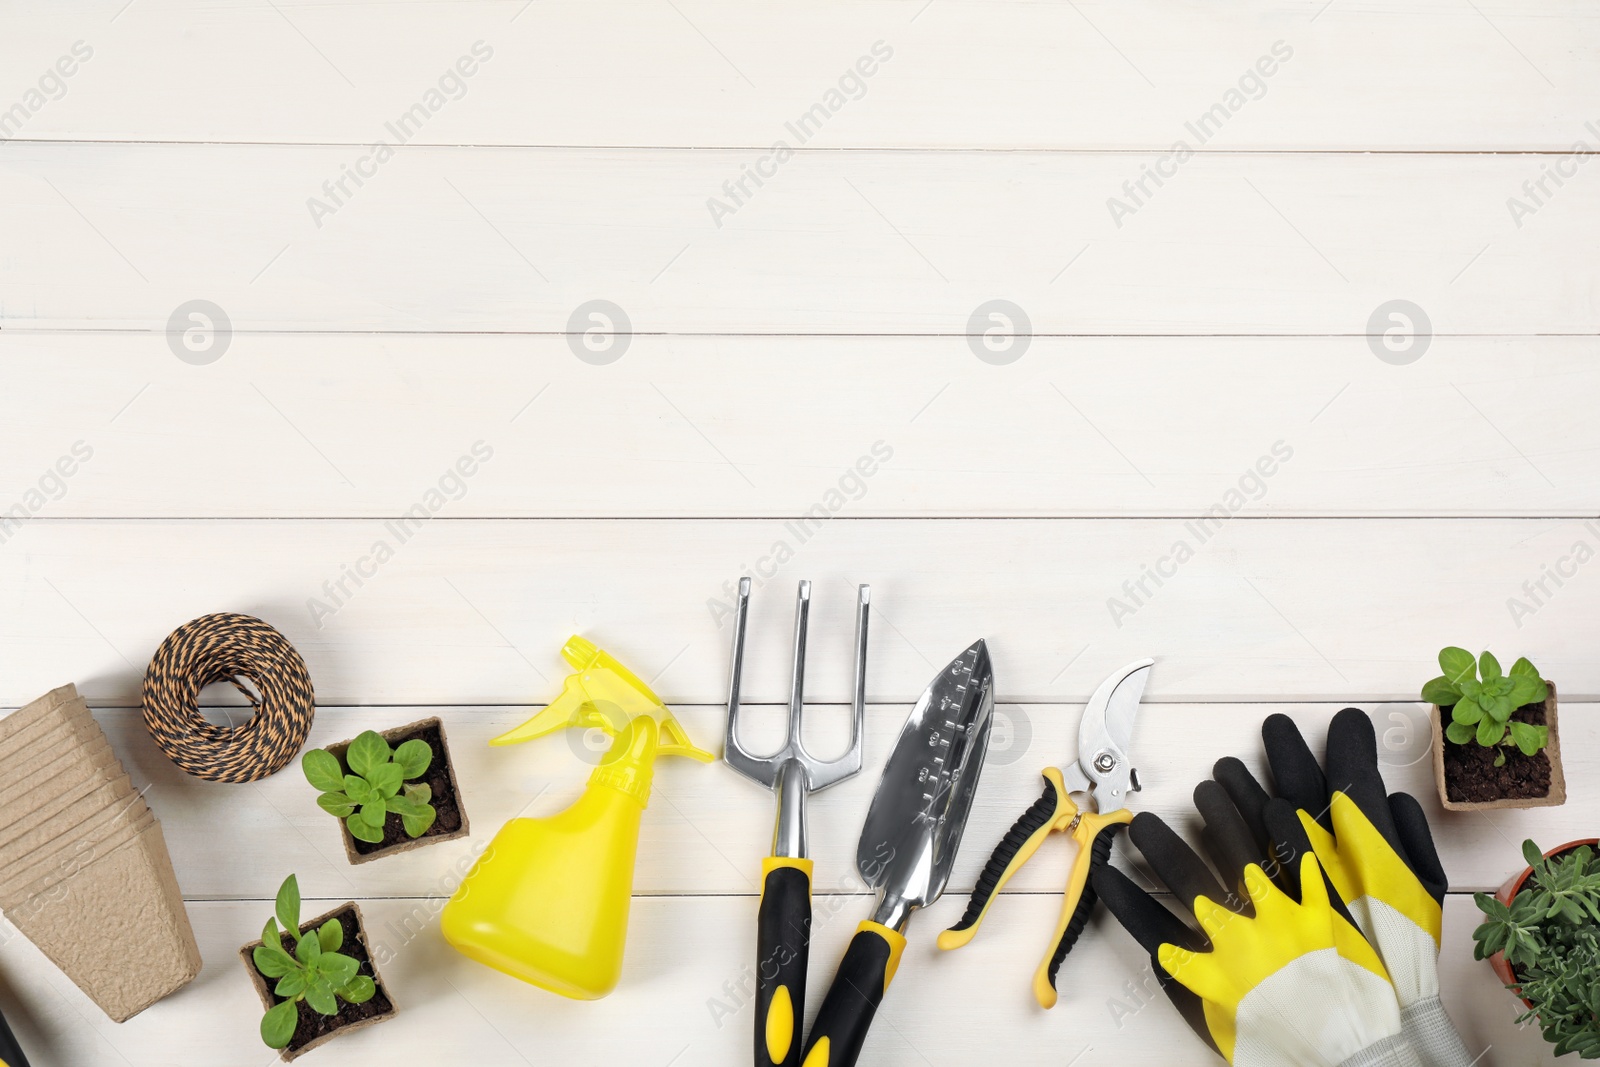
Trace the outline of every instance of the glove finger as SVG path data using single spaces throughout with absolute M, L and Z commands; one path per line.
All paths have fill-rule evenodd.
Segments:
M 1276 869 L 1268 869 L 1276 885 L 1297 902 L 1301 902 L 1299 875 L 1302 856 L 1315 853 L 1298 811 L 1283 799 L 1274 799 L 1268 805 L 1265 816 L 1274 839 L 1273 856 L 1276 861 Z M 1333 909 L 1354 927 L 1356 923 L 1340 893 L 1323 866 L 1322 875 Z
M 1118 923 L 1153 957 L 1162 943 L 1171 943 L 1192 951 L 1204 951 L 1210 947 L 1204 935 L 1190 926 L 1134 882 L 1120 869 L 1107 865 L 1096 869 L 1091 876 L 1091 885 Z
M 1441 904 L 1448 888 L 1448 878 L 1442 866 L 1423 808 L 1415 798 L 1405 793 L 1395 793 L 1388 798 L 1397 833 L 1402 846 L 1400 853 L 1429 894 Z
M 1331 830 L 1332 826 L 1328 808 L 1331 794 L 1321 766 L 1310 750 L 1296 724 L 1287 716 L 1280 713 L 1267 717 L 1262 726 L 1263 741 L 1276 786 L 1276 795 L 1287 800 L 1294 806 L 1310 813 Z
M 1264 853 L 1271 847 L 1271 839 L 1263 819 L 1263 810 L 1270 796 L 1241 760 L 1230 756 L 1217 761 L 1213 769 L 1213 777 L 1224 788 L 1236 809 L 1249 827 L 1256 840 L 1259 849 Z
M 1328 731 L 1327 776 L 1330 797 L 1336 791 L 1345 793 L 1392 847 L 1404 857 L 1378 763 L 1375 730 L 1367 714 L 1358 708 L 1345 708 L 1334 717 Z
M 1198 996 L 1171 978 L 1159 964 L 1157 953 L 1162 943 L 1175 944 L 1193 951 L 1202 951 L 1208 947 L 1206 939 L 1134 883 L 1121 870 L 1104 865 L 1091 874 L 1090 881 L 1096 893 L 1116 919 L 1150 955 L 1150 967 L 1164 993 L 1192 1029 L 1215 1051 L 1217 1046 L 1209 1031 L 1202 1002 Z
M 1134 816 L 1129 828 L 1129 837 L 1143 855 L 1154 873 L 1173 893 L 1184 907 L 1192 912 L 1196 898 L 1203 895 L 1236 911 L 1242 911 L 1244 900 L 1238 893 L 1225 892 L 1208 866 L 1170 827 L 1157 816 L 1147 811 Z
M 1244 869 L 1252 863 L 1267 868 L 1269 858 L 1246 821 L 1233 802 L 1224 786 L 1213 780 L 1200 782 L 1194 792 L 1194 804 L 1204 820 L 1203 838 L 1214 865 L 1225 883 L 1242 894 Z

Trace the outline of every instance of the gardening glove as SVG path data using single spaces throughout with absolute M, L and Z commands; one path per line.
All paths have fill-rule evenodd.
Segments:
M 1400 1002 L 1406 1032 L 1426 1067 L 1467 1067 L 1474 1062 L 1440 1002 L 1437 967 L 1446 879 L 1421 805 L 1408 794 L 1386 795 L 1378 761 L 1374 728 L 1365 712 L 1350 707 L 1335 715 L 1328 732 L 1326 775 L 1291 719 L 1278 713 L 1267 718 L 1261 730 L 1279 797 L 1291 804 L 1302 833 L 1296 833 L 1280 808 L 1237 759 L 1219 760 L 1214 773 L 1259 841 L 1283 863 L 1293 865 L 1308 841 L 1335 891 L 1384 962 Z
M 1121 925 L 1150 953 L 1163 989 L 1195 1032 L 1230 1063 L 1242 1067 L 1421 1067 L 1402 1030 L 1399 1005 L 1380 958 L 1336 907 L 1314 853 L 1304 851 L 1293 869 L 1281 871 L 1287 890 L 1274 883 L 1259 863 L 1247 862 L 1237 876 L 1241 893 L 1225 892 L 1204 862 L 1155 815 L 1143 812 L 1134 818 L 1129 835 L 1156 874 L 1200 924 L 1197 932 L 1114 867 L 1103 867 L 1093 874 L 1094 888 Z M 1228 841 L 1225 852 L 1212 848 L 1226 876 L 1232 857 L 1249 858 L 1248 830 Z

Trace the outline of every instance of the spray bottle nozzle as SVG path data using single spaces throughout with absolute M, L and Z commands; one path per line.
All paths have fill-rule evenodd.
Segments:
M 568 727 L 597 728 L 616 738 L 639 716 L 650 716 L 658 725 L 659 739 L 655 754 L 687 757 L 702 762 L 712 762 L 716 756 L 695 746 L 673 714 L 649 686 L 616 659 L 585 638 L 573 634 L 562 648 L 562 656 L 575 670 L 565 680 L 561 694 L 545 708 L 518 727 L 489 741 L 492 746 L 511 745 L 541 737 Z

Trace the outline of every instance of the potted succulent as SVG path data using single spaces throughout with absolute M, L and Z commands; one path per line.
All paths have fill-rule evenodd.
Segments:
M 1561 805 L 1565 799 L 1565 782 L 1560 759 L 1556 689 L 1525 656 L 1504 673 L 1498 660 L 1487 651 L 1476 657 L 1462 648 L 1447 647 L 1438 654 L 1442 674 L 1422 686 L 1421 698 L 1433 704 L 1433 759 L 1437 788 L 1444 808 L 1457 811 L 1496 808 L 1525 808 Z
M 353 740 L 305 752 L 300 763 L 308 782 L 321 791 L 316 803 L 342 821 L 345 850 L 350 863 L 361 863 L 428 844 L 467 836 L 469 829 L 441 722 L 436 716 L 383 732 L 366 731 Z
M 1504 984 L 1521 998 L 1528 1009 L 1516 1022 L 1535 1020 L 1557 1056 L 1576 1051 L 1584 1059 L 1600 1059 L 1600 858 L 1595 853 L 1596 839 L 1570 842 L 1543 855 L 1531 839 L 1523 843 L 1523 854 L 1530 866 L 1507 882 L 1495 896 L 1475 893 L 1475 901 L 1487 920 L 1474 931 L 1476 959 L 1487 959 Z
M 268 918 L 261 939 L 239 950 L 266 1011 L 259 1026 L 262 1040 L 288 1062 L 337 1035 L 387 1020 L 396 1010 L 369 954 L 359 906 L 350 901 L 305 923 L 299 923 L 300 897 L 296 876 L 291 873 L 277 892 L 274 917 Z

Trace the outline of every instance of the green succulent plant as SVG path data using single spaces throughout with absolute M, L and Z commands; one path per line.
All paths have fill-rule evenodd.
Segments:
M 264 1044 L 278 1050 L 288 1045 L 298 1025 L 298 1004 L 303 1001 L 326 1017 L 339 1013 L 338 999 L 356 1005 L 371 999 L 377 989 L 373 978 L 359 973 L 359 961 L 338 951 L 343 942 L 343 928 L 337 919 L 330 919 L 317 928 L 301 934 L 299 926 L 300 896 L 295 874 L 287 877 L 276 895 L 275 917 L 268 919 L 262 933 L 262 944 L 253 950 L 252 961 L 263 977 L 278 979 L 273 992 L 284 999 L 266 1012 L 259 1027 Z M 292 955 L 284 949 L 278 923 L 297 945 Z
M 1475 955 L 1480 960 L 1502 951 L 1520 980 L 1510 988 L 1533 1005 L 1516 1022 L 1535 1020 L 1557 1056 L 1576 1051 L 1584 1059 L 1600 1059 L 1600 861 L 1588 844 L 1548 860 L 1531 839 L 1523 843 L 1523 854 L 1534 871 L 1508 906 L 1484 892 L 1473 897 L 1487 920 L 1474 931 Z
M 433 826 L 436 816 L 429 785 L 412 780 L 420 778 L 432 763 L 433 753 L 427 742 L 414 737 L 392 750 L 382 736 L 371 730 L 361 733 L 349 746 L 345 754 L 349 774 L 334 754 L 324 749 L 308 750 L 300 762 L 309 784 L 322 791 L 316 802 L 324 810 L 343 820 L 353 838 L 375 844 L 383 840 L 385 823 L 391 813 L 400 816 L 406 835 L 416 839 Z
M 1512 714 L 1523 705 L 1543 702 L 1548 695 L 1548 685 L 1527 657 L 1519 658 L 1505 674 L 1496 658 L 1486 650 L 1477 659 L 1463 648 L 1447 647 L 1440 651 L 1438 659 L 1444 674 L 1427 682 L 1421 689 L 1422 699 L 1451 710 L 1451 722 L 1445 727 L 1446 738 L 1457 745 L 1475 743 L 1486 748 L 1499 748 L 1494 764 L 1503 765 L 1509 745 L 1531 757 L 1548 744 L 1548 727 L 1510 721 Z

